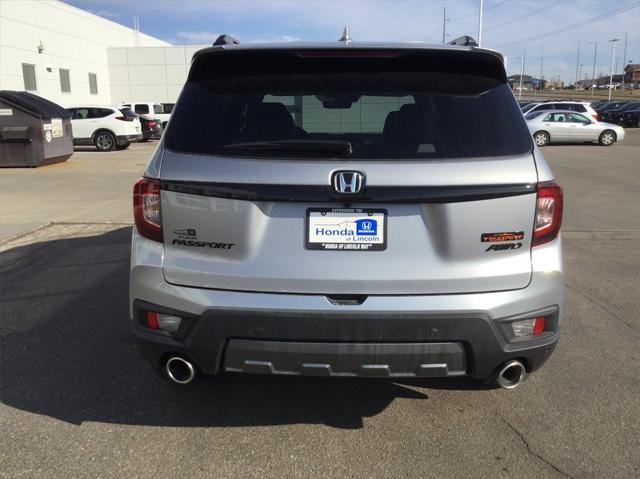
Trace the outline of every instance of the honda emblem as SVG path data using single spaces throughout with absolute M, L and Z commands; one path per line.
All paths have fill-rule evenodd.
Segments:
M 355 171 L 338 171 L 333 174 L 332 184 L 335 191 L 344 194 L 355 194 L 360 193 L 364 186 L 364 176 L 362 173 Z

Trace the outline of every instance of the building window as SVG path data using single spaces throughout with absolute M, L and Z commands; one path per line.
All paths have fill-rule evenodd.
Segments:
M 70 75 L 69 70 L 65 69 L 59 69 L 60 83 L 61 92 L 64 93 L 70 93 L 71 91 L 70 80 Z
M 89 80 L 90 94 L 98 95 L 97 75 L 94 73 L 90 73 L 88 74 Z
M 22 64 L 23 77 L 24 81 L 24 87 L 26 91 L 37 91 L 37 87 L 35 71 L 35 65 L 29 64 Z

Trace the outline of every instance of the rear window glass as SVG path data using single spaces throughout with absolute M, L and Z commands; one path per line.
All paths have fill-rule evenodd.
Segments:
M 146 104 L 136 104 L 135 107 L 135 112 L 138 114 L 149 114 L 150 110 L 149 111 L 149 106 Z
M 218 66 L 194 64 L 190 77 L 172 114 L 172 122 L 164 142 L 169 149 L 182 152 L 230 156 L 267 157 L 347 157 L 357 159 L 390 159 L 451 158 L 521 154 L 531 150 L 531 139 L 520 109 L 504 79 L 494 71 L 486 72 L 487 65 L 476 66 L 479 74 L 474 74 L 473 58 L 465 71 L 441 61 L 434 69 L 434 62 L 395 62 L 388 59 L 336 58 L 317 58 L 304 60 L 294 59 L 280 66 L 264 61 L 253 71 L 244 64 L 238 72 Z
M 125 117 L 134 118 L 138 117 L 136 116 L 138 115 L 129 108 L 120 108 L 119 112 L 120 111 Z

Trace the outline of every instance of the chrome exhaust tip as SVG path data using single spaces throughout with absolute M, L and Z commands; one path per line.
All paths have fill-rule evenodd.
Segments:
M 512 360 L 505 363 L 499 371 L 497 377 L 497 382 L 499 386 L 505 389 L 514 389 L 523 382 L 526 377 L 526 369 L 522 362 L 516 360 Z
M 165 371 L 168 377 L 175 383 L 183 385 L 191 383 L 196 378 L 196 370 L 194 365 L 190 361 L 178 356 L 172 356 L 166 362 L 165 367 Z

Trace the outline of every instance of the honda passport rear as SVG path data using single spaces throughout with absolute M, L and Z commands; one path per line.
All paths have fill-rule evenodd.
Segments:
M 176 383 L 190 383 L 198 374 L 241 373 L 357 377 L 456 377 L 495 380 L 504 387 L 513 388 L 548 359 L 557 343 L 563 299 L 561 246 L 562 192 L 532 139 L 507 82 L 501 54 L 477 47 L 469 37 L 450 45 L 372 44 L 344 41 L 328 44 L 240 45 L 223 36 L 214 46 L 197 52 L 166 133 L 135 188 L 129 307 L 135 336 L 146 359 Z

